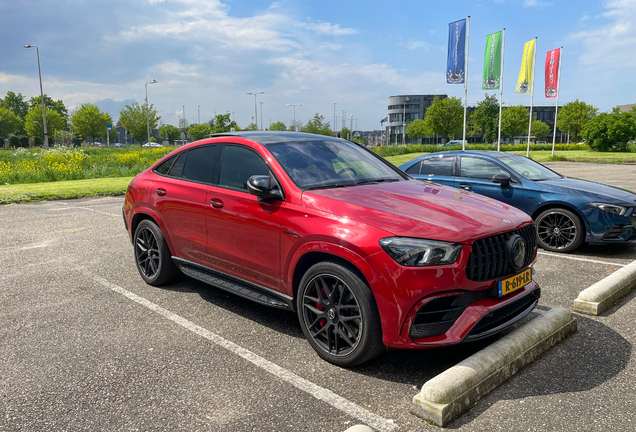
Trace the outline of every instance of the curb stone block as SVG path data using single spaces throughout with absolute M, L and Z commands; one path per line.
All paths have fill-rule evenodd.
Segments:
M 636 261 L 634 261 L 581 292 L 573 305 L 573 310 L 580 313 L 597 316 L 613 306 L 616 302 L 627 294 L 636 287 Z
M 411 413 L 420 417 L 435 425 L 444 427 L 464 411 L 557 343 L 565 338 L 577 328 L 577 323 L 569 309 L 559 307 L 546 312 L 480 351 L 425 383 L 420 393 L 414 396 Z

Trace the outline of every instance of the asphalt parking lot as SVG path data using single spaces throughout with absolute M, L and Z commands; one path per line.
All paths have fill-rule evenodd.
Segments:
M 342 431 L 355 424 L 367 424 L 378 430 L 439 430 L 409 413 L 412 398 L 426 381 L 470 355 L 493 340 L 436 350 L 386 352 L 366 365 L 346 371 L 320 360 L 304 339 L 295 315 L 261 306 L 187 278 L 159 289 L 144 284 L 133 263 L 132 250 L 121 216 L 122 197 L 0 206 L 0 229 L 0 430 L 59 430 L 316 431 Z M 636 342 L 636 292 L 632 292 L 621 302 L 597 318 L 577 315 L 579 331 L 488 395 L 447 428 L 464 431 L 520 430 L 541 431 L 636 430 L 636 357 L 631 346 Z M 580 291 L 636 259 L 636 245 L 617 246 L 585 246 L 570 255 L 539 253 L 535 277 L 542 288 L 541 308 L 570 307 Z M 636 192 L 636 167 L 560 163 L 547 165 L 564 174 L 607 182 Z

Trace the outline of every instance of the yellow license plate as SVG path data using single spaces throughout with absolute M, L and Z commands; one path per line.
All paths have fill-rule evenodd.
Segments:
M 498 291 L 499 297 L 502 297 L 513 292 L 518 290 L 522 288 L 531 282 L 532 278 L 531 273 L 531 269 L 529 268 L 524 271 L 514 276 L 510 277 L 498 282 Z

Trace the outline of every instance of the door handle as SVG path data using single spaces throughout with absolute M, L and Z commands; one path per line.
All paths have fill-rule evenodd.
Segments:
M 167 192 L 166 191 L 166 190 L 162 188 L 157 188 L 159 189 L 155 189 L 157 190 L 155 191 L 157 195 L 161 196 L 165 196 Z
M 219 209 L 223 208 L 224 204 L 222 200 L 214 198 L 216 199 L 210 199 L 210 203 L 214 208 Z
M 472 185 L 471 184 L 461 183 L 463 184 L 459 184 L 459 188 L 466 190 L 470 190 L 472 189 Z

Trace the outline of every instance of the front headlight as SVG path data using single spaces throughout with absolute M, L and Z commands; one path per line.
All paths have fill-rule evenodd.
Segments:
M 628 209 L 622 206 L 602 203 L 590 203 L 586 205 L 592 208 L 596 208 L 607 212 L 621 216 L 625 215 Z
M 450 264 L 454 263 L 458 257 L 463 245 L 461 244 L 432 240 L 414 238 L 391 237 L 381 239 L 379 243 L 383 250 L 400 265 L 416 267 L 427 266 Z

